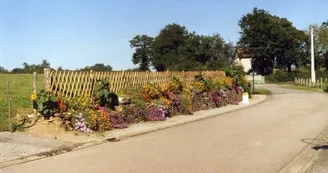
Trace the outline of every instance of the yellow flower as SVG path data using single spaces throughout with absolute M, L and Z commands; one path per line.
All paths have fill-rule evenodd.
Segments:
M 30 97 L 31 100 L 33 101 L 37 99 L 37 94 L 33 93 Z

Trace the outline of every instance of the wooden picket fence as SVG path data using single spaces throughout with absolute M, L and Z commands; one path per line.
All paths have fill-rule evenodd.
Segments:
M 189 72 L 177 71 L 155 72 L 142 72 L 128 71 L 110 72 L 88 71 L 65 71 L 53 70 L 49 68 L 44 69 L 45 83 L 45 89 L 52 92 L 57 94 L 60 93 L 64 97 L 88 96 L 92 96 L 95 83 L 98 80 L 104 79 L 109 81 L 111 91 L 116 93 L 130 88 L 136 87 L 140 87 L 145 84 L 149 82 L 156 83 L 160 85 L 166 85 L 174 76 L 178 76 L 182 79 L 187 83 L 193 82 L 195 75 L 200 73 L 195 71 Z M 203 71 L 203 74 L 207 77 L 216 78 L 225 78 L 225 71 Z
M 295 81 L 294 81 L 296 85 L 299 85 L 308 87 L 319 88 L 323 88 L 328 81 L 328 79 L 327 78 L 323 78 L 317 79 L 315 83 L 310 80 L 312 79 L 308 78 L 295 78 Z

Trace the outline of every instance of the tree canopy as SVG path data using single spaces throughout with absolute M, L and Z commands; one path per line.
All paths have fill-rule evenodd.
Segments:
M 145 35 L 136 35 L 130 42 L 131 47 L 136 49 L 132 57 L 132 62 L 139 65 L 139 70 L 148 70 L 151 65 L 156 71 L 175 70 L 216 70 L 224 68 L 231 65 L 233 61 L 234 49 L 232 43 L 227 43 L 219 34 L 209 35 L 200 35 L 195 32 L 189 32 L 186 27 L 175 23 L 173 23 L 165 26 L 156 37 L 152 37 Z
M 98 71 L 112 71 L 112 67 L 110 65 L 106 65 L 102 63 L 96 63 L 95 65 L 91 66 L 87 66 L 79 70 L 84 71 L 91 71 L 89 70 Z
M 274 67 L 283 68 L 287 68 L 290 73 L 291 70 L 291 65 L 299 65 L 298 57 L 303 55 L 302 48 L 307 42 L 307 36 L 304 31 L 299 30 L 293 26 L 292 22 L 289 21 L 285 18 L 281 18 L 277 16 L 272 15 L 268 12 L 262 9 L 254 8 L 252 13 L 247 14 L 242 17 L 238 24 L 239 24 L 241 30 L 240 35 L 239 46 L 250 48 L 252 51 L 252 63 L 253 67 L 258 73 L 266 75 L 271 74 Z
M 153 42 L 153 38 L 146 35 L 137 35 L 131 40 L 130 41 L 130 46 L 131 48 L 135 48 L 135 53 L 133 54 L 132 61 L 135 64 L 139 64 L 139 69 L 142 70 L 149 70 L 151 63 L 151 47 Z

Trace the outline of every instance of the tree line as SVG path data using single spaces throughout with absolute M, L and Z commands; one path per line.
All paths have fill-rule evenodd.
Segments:
M 25 62 L 21 65 L 24 67 L 20 68 L 15 68 L 10 71 L 0 66 L 0 73 L 11 73 L 15 74 L 26 73 L 34 73 L 32 72 L 42 73 L 44 72 L 44 68 L 49 68 L 51 67 L 49 62 L 46 60 L 41 60 L 43 61 L 39 64 L 29 64 Z M 112 67 L 110 65 L 106 65 L 102 63 L 97 63 L 91 66 L 87 66 L 83 68 L 77 69 L 79 71 L 91 71 L 89 70 L 98 71 L 112 71 Z M 58 67 L 57 70 L 70 70 L 68 69 L 63 69 L 62 67 Z
M 252 12 L 242 17 L 238 24 L 241 28 L 240 39 L 237 46 L 249 48 L 252 50 L 252 64 L 254 69 L 261 74 L 267 75 L 272 73 L 274 67 L 275 68 L 284 70 L 291 72 L 292 64 L 298 68 L 310 68 L 310 46 L 311 46 L 309 29 L 304 30 L 300 30 L 293 26 L 293 24 L 288 19 L 273 15 L 262 9 L 254 8 Z M 320 25 L 312 25 L 314 29 L 315 67 L 317 69 L 323 68 L 328 69 L 328 21 L 323 23 Z

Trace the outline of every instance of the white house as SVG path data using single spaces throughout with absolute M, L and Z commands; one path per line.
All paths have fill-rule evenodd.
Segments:
M 235 58 L 234 63 L 237 65 L 242 65 L 244 67 L 244 71 L 247 73 L 248 72 L 252 69 L 251 58 L 252 60 L 251 50 L 248 48 L 237 48 L 235 52 L 235 56 L 234 56 Z

